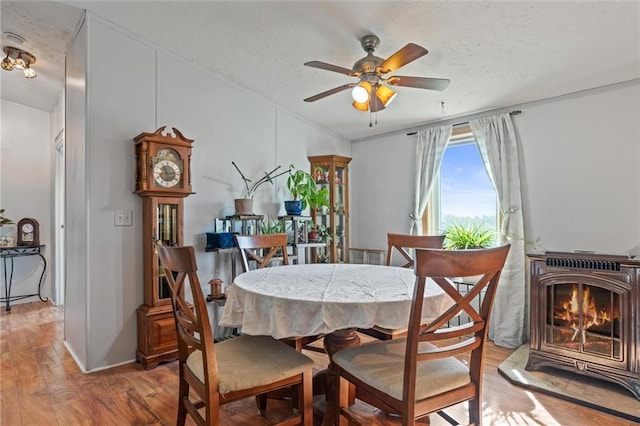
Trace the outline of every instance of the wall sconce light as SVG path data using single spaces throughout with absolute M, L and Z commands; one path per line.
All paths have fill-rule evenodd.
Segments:
M 0 65 L 3 70 L 12 71 L 13 69 L 22 70 L 26 78 L 33 78 L 37 76 L 36 72 L 31 67 L 32 64 L 36 62 L 35 56 L 28 52 L 18 48 L 10 46 L 5 46 L 3 49 L 5 56 Z

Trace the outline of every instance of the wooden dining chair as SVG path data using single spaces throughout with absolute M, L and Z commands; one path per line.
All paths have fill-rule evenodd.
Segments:
M 387 266 L 391 266 L 394 252 L 400 253 L 406 262 L 402 267 L 409 268 L 414 268 L 414 259 L 408 250 L 418 248 L 442 248 L 445 239 L 445 235 L 411 235 L 405 234 L 387 233 L 387 239 L 388 243 L 386 263 Z
M 257 269 L 271 266 L 272 263 L 277 262 L 283 265 L 289 265 L 289 256 L 287 250 L 287 234 L 283 233 L 276 234 L 244 235 L 235 235 L 234 237 L 240 252 L 243 272 L 250 271 L 250 261 L 255 261 Z
M 409 250 L 419 248 L 442 248 L 445 237 L 444 235 L 415 235 L 388 233 L 387 236 L 388 244 L 386 260 L 386 265 L 391 267 L 394 252 L 400 253 L 406 263 L 401 267 L 409 268 L 413 268 L 414 264 L 414 259 Z M 405 336 L 408 329 L 392 329 L 375 326 L 368 329 L 358 329 L 359 332 L 376 338 L 382 340 L 390 340 Z
M 251 260 L 256 261 L 256 268 L 258 269 L 272 266 L 272 263 L 276 262 L 280 265 L 289 265 L 289 257 L 287 253 L 287 235 L 283 233 L 279 234 L 243 235 L 235 235 L 235 240 L 240 252 L 243 272 L 248 272 Z M 324 352 L 324 348 L 313 346 L 307 346 L 315 341 L 321 339 L 322 335 L 314 336 L 299 336 L 282 339 L 282 341 L 295 348 L 300 351 L 304 348 L 318 352 Z
M 468 401 L 468 424 L 481 425 L 483 361 L 491 311 L 501 272 L 510 248 L 509 244 L 495 248 L 457 251 L 434 249 L 417 249 L 415 269 L 416 279 L 406 338 L 370 343 L 340 351 L 333 355 L 336 393 L 335 402 L 335 425 L 339 424 L 342 415 L 356 422 L 348 407 L 346 389 L 356 387 L 356 397 L 389 413 L 400 414 L 402 426 L 415 425 L 415 420 L 464 401 Z M 450 308 L 425 327 L 420 323 L 426 280 L 433 280 L 451 297 L 454 303 Z M 467 294 L 460 294 L 449 278 L 455 276 L 466 277 L 481 276 Z M 468 323 L 453 327 L 446 327 L 450 319 L 464 312 L 471 318 Z M 478 310 L 474 306 L 474 300 L 483 290 L 485 294 Z M 341 379 L 345 379 L 351 384 L 341 389 Z
M 277 425 L 301 424 L 311 426 L 313 421 L 312 398 L 312 368 L 314 364 L 311 359 L 279 341 L 267 336 L 253 336 L 243 335 L 214 344 L 213 334 L 203 294 L 197 274 L 195 255 L 193 247 L 170 247 L 158 246 L 157 250 L 160 261 L 170 288 L 172 305 L 177 333 L 179 360 L 179 389 L 177 425 L 184 425 L 188 413 L 198 425 L 218 425 L 220 421 L 220 405 L 255 395 L 259 407 L 266 409 L 266 392 L 295 387 L 297 412 Z M 185 281 L 189 282 L 193 303 L 185 299 Z M 195 400 L 191 398 L 190 392 L 196 396 Z

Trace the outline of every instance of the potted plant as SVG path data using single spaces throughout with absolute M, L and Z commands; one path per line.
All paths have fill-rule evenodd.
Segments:
M 289 168 L 290 173 L 287 179 L 287 186 L 292 195 L 293 200 L 285 201 L 285 209 L 288 215 L 299 216 L 308 206 L 313 209 L 329 205 L 329 193 L 327 188 L 319 187 L 310 173 L 300 169 L 296 169 L 293 164 Z
M 443 244 L 445 249 L 454 250 L 480 249 L 490 247 L 494 245 L 495 236 L 495 232 L 488 228 L 483 224 L 474 224 L 468 223 L 466 226 L 458 223 L 454 223 L 445 230 L 445 240 Z M 473 277 L 456 277 L 455 281 L 465 284 L 475 284 L 479 278 L 477 275 Z
M 261 223 L 261 234 L 273 234 L 284 233 L 286 232 L 286 228 L 284 220 L 276 220 L 270 219 Z
M 477 249 L 491 247 L 494 243 L 494 232 L 483 224 L 472 224 L 470 223 L 465 226 L 457 223 L 455 223 L 446 229 L 445 234 L 444 248 L 454 250 Z
M 269 172 L 264 172 L 264 175 L 259 179 L 254 182 L 246 177 L 239 168 L 233 160 L 232 164 L 241 176 L 245 186 L 245 190 L 243 198 L 234 199 L 235 213 L 238 215 L 252 215 L 253 207 L 253 196 L 255 192 L 262 184 L 267 183 L 273 184 L 273 179 L 283 175 L 289 173 L 289 170 L 284 171 L 277 173 L 281 166 L 278 166 Z
M 327 243 L 331 241 L 332 237 L 325 225 L 321 224 L 315 224 L 309 221 L 308 226 L 308 238 L 309 242 L 320 242 Z

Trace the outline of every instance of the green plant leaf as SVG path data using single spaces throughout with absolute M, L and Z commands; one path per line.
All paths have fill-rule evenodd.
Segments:
M 444 248 L 455 250 L 475 249 L 491 247 L 493 245 L 495 238 L 494 232 L 490 229 L 486 228 L 484 224 L 475 225 L 471 224 L 463 225 L 456 223 L 447 228 L 445 232 L 446 239 L 445 237 Z

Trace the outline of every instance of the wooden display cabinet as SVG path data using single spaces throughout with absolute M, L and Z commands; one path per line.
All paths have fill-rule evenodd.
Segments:
M 349 205 L 348 182 L 348 168 L 351 158 L 338 155 L 308 156 L 311 166 L 311 173 L 318 185 L 329 189 L 329 208 L 321 208 L 311 212 L 314 223 L 324 225 L 333 237 L 328 245 L 314 250 L 314 262 L 349 263 Z

